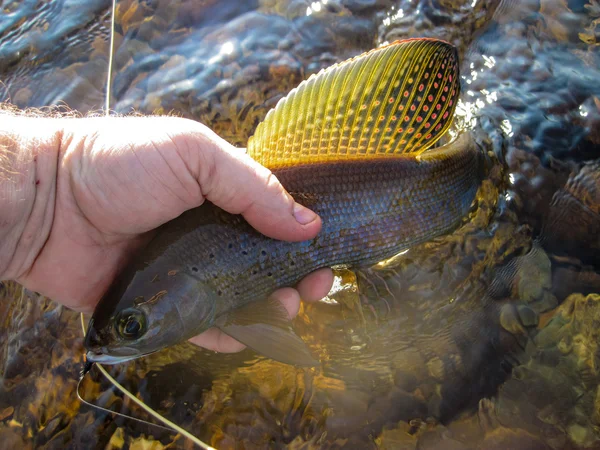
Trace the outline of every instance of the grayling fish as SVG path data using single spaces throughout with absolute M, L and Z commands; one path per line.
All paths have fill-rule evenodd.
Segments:
M 272 170 L 295 199 L 320 215 L 324 226 L 316 239 L 303 242 L 284 242 L 267 238 L 250 227 L 241 216 L 229 214 L 208 203 L 187 212 L 161 227 L 154 238 L 116 279 L 95 310 L 85 341 L 90 362 L 116 363 L 136 358 L 185 340 L 215 326 L 259 352 L 283 362 L 313 366 L 316 362 L 300 338 L 292 330 L 285 309 L 277 302 L 266 300 L 275 289 L 293 285 L 315 269 L 334 266 L 361 267 L 372 265 L 411 246 L 453 230 L 468 211 L 480 181 L 481 155 L 468 132 L 464 132 L 453 143 L 427 151 L 449 128 L 459 92 L 457 52 L 450 44 L 429 38 L 395 42 L 333 66 L 308 79 L 278 103 L 259 126 L 248 144 L 248 154 Z

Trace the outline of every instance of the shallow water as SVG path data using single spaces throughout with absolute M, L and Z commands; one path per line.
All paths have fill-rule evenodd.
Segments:
M 258 357 L 248 350 L 236 355 L 215 355 L 186 344 L 111 370 L 116 377 L 154 408 L 218 448 L 237 448 L 546 449 L 600 448 L 600 295 L 600 65 L 599 56 L 600 4 L 596 1 L 323 0 L 314 2 L 287 0 L 253 1 L 118 1 L 111 107 L 118 112 L 175 113 L 204 122 L 233 143 L 243 146 L 269 108 L 303 79 L 329 65 L 385 42 L 407 37 L 430 36 L 449 40 L 460 49 L 463 90 L 456 121 L 473 129 L 479 145 L 497 159 L 464 225 L 453 234 L 414 248 L 394 260 L 357 274 L 357 286 L 349 273 L 342 274 L 349 283 L 329 301 L 304 307 L 294 325 L 323 363 L 319 369 L 302 370 Z M 192 448 L 191 444 L 166 432 L 81 406 L 74 393 L 83 347 L 77 315 L 8 284 L 2 288 L 0 340 L 0 440 L 4 448 Z M 0 20 L 0 97 L 21 107 L 63 104 L 83 112 L 98 110 L 104 105 L 109 33 L 109 1 L 6 2 Z M 85 396 L 100 405 L 139 417 L 144 415 L 95 373 L 84 382 Z

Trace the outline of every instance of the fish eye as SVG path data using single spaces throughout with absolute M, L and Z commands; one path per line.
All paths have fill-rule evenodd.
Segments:
M 117 326 L 116 328 L 119 335 L 125 339 L 130 340 L 137 339 L 146 332 L 146 319 L 144 314 L 138 310 L 134 309 L 127 309 L 118 314 L 117 321 Z

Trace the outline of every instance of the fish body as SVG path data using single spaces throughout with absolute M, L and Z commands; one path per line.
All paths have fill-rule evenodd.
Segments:
M 315 363 L 299 338 L 291 332 L 286 313 L 270 302 L 255 306 L 280 287 L 292 286 L 317 268 L 337 266 L 368 267 L 409 247 L 453 230 L 469 210 L 480 180 L 480 154 L 469 132 L 463 132 L 453 143 L 428 151 L 423 151 L 438 139 L 448 126 L 458 90 L 456 54 L 449 44 L 428 40 L 410 40 L 402 47 L 375 50 L 307 80 L 271 111 L 248 145 L 250 154 L 270 168 L 295 200 L 319 214 L 324 225 L 315 239 L 302 242 L 275 241 L 255 231 L 241 216 L 229 214 L 208 203 L 188 211 L 159 229 L 156 236 L 117 279 L 96 308 L 86 340 L 90 361 L 117 362 L 141 356 L 199 334 L 213 325 L 267 355 L 283 361 L 306 365 Z M 375 80 L 364 86 L 351 80 Z
M 355 161 L 294 166 L 276 170 L 275 175 L 297 201 L 318 213 L 323 223 L 322 229 L 315 239 L 302 242 L 284 242 L 271 239 L 257 232 L 241 216 L 229 214 L 209 204 L 190 210 L 164 227 L 169 239 L 163 244 L 164 252 L 144 270 L 154 270 L 157 276 L 165 276 L 168 270 L 184 271 L 212 290 L 218 298 L 215 313 L 219 316 L 256 299 L 263 299 L 281 286 L 293 286 L 306 275 L 319 268 L 336 266 L 359 267 L 370 266 L 411 246 L 453 230 L 467 213 L 478 186 L 478 154 L 470 136 L 464 135 L 451 152 L 440 151 L 440 158 L 415 158 L 380 159 L 363 163 Z

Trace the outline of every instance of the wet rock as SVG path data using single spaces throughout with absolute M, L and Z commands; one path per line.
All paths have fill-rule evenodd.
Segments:
M 61 1 L 44 3 L 41 7 L 35 2 L 11 2 L 0 16 L 0 101 L 10 101 L 20 107 L 26 107 L 55 105 L 63 102 L 74 108 L 84 111 L 101 107 L 106 75 L 109 26 L 110 0 L 97 0 L 86 2 Z M 28 90 L 34 84 L 36 89 Z
M 34 448 L 31 442 L 27 442 L 26 438 L 23 436 L 21 434 L 18 426 L 11 427 L 4 425 L 0 425 L 0 439 L 4 448 L 11 449 L 21 449 L 26 450 Z
M 549 215 L 545 220 L 542 235 L 544 245 L 556 252 L 571 254 L 575 254 L 579 257 L 594 264 L 600 264 L 600 211 L 600 164 L 596 163 L 584 164 L 579 171 L 569 177 L 565 186 L 554 194 L 550 207 Z
M 406 424 L 402 428 L 390 429 L 385 429 L 375 441 L 379 448 L 387 450 L 416 450 L 417 438 L 409 433 L 410 429 L 410 425 Z
M 485 433 L 485 438 L 476 449 L 485 450 L 502 450 L 506 449 L 523 450 L 549 450 L 552 448 L 539 438 L 522 429 L 517 428 L 511 429 L 501 425 L 494 411 L 494 401 L 487 399 L 480 400 L 478 415 L 480 424 Z
M 579 260 L 569 261 L 555 260 L 552 277 L 552 293 L 561 301 L 567 297 L 573 292 L 577 292 L 585 295 L 596 292 L 600 292 L 600 275 L 591 267 L 582 266 Z
M 551 274 L 551 262 L 547 255 L 536 241 L 525 255 L 512 258 L 508 263 L 498 269 L 493 279 L 489 294 L 496 298 L 509 297 L 525 302 L 533 311 L 539 313 L 547 311 L 559 305 L 551 291 L 552 285 Z M 527 313 L 523 309 L 521 313 Z
M 539 319 L 537 313 L 530 308 L 524 305 L 518 305 L 511 303 L 505 303 L 502 308 L 500 315 L 500 324 L 503 329 L 514 335 L 528 336 L 529 333 L 527 329 L 533 327 L 537 326 Z
M 441 448 L 452 450 L 469 450 L 469 445 L 455 439 L 451 431 L 442 426 L 438 426 L 431 431 L 427 431 L 419 435 L 417 447 L 418 450 L 433 450 Z
M 554 448 L 561 448 L 568 445 L 578 448 L 592 448 L 600 443 L 600 436 L 592 422 L 596 419 L 595 410 L 600 374 L 597 368 L 600 356 L 598 336 L 598 325 L 600 321 L 600 296 L 593 294 L 586 296 L 574 293 L 545 320 L 538 334 L 528 343 L 523 364 L 514 369 L 510 378 L 499 390 L 494 411 L 503 426 L 521 428 L 531 435 L 543 437 L 544 442 Z
M 432 37 L 449 41 L 458 47 L 461 57 L 466 49 L 477 30 L 484 27 L 492 17 L 496 8 L 500 4 L 500 0 L 488 0 L 475 2 L 463 0 L 456 1 L 408 0 L 395 0 L 381 17 L 381 23 L 379 31 L 380 40 L 390 42 L 415 36 Z
M 572 30 L 586 26 L 593 18 L 585 14 L 574 15 L 565 2 L 541 2 L 533 0 L 524 2 L 504 1 L 498 8 L 492 22 L 471 46 L 463 61 L 462 72 L 467 93 L 458 109 L 473 118 L 493 139 L 497 154 L 508 165 L 507 182 L 507 206 L 518 212 L 522 221 L 531 224 L 537 233 L 541 227 L 541 219 L 548 216 L 548 209 L 552 196 L 565 182 L 571 170 L 584 161 L 597 157 L 597 148 L 592 143 L 594 126 L 590 126 L 589 117 L 598 115 L 595 99 L 600 93 L 600 85 L 592 74 L 598 66 L 597 54 L 581 52 L 581 40 Z
M 524 327 L 536 327 L 539 322 L 539 315 L 534 310 L 529 307 L 524 305 L 517 306 L 518 313 L 520 320 Z

